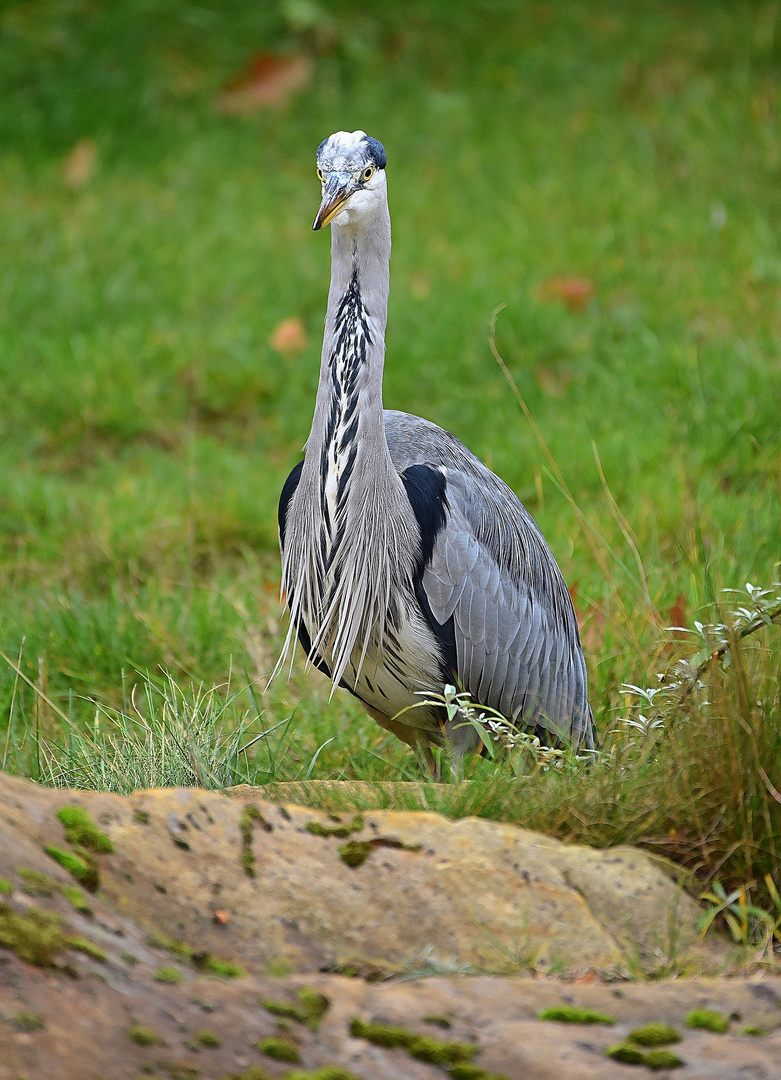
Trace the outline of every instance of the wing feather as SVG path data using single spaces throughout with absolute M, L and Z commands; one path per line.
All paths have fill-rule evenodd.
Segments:
M 399 472 L 418 462 L 438 467 L 446 477 L 447 516 L 420 580 L 435 619 L 443 625 L 452 619 L 459 682 L 479 702 L 523 723 L 543 723 L 557 734 L 592 743 L 592 719 L 587 699 L 585 667 L 572 603 L 555 560 L 531 517 L 509 488 L 451 435 L 426 421 L 400 413 L 386 412 L 386 432 L 392 459 Z

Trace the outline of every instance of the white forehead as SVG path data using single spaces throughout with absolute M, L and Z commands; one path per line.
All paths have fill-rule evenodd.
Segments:
M 337 171 L 351 171 L 361 166 L 369 156 L 370 152 L 366 133 L 360 129 L 353 132 L 341 131 L 334 133 L 319 146 L 317 154 L 318 164 L 322 167 Z

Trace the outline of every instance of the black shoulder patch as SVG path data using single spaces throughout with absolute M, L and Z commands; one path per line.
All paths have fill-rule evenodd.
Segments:
M 284 483 L 279 502 L 278 511 L 278 519 L 280 539 L 280 547 L 284 547 L 287 513 L 290 502 L 298 486 L 303 466 L 303 459 L 293 469 Z
M 413 582 L 416 596 L 422 612 L 432 631 L 439 642 L 442 653 L 441 673 L 444 683 L 456 684 L 457 679 L 457 663 L 454 621 L 453 616 L 444 624 L 439 623 L 435 618 L 423 586 L 423 572 L 431 559 L 435 542 L 447 519 L 446 478 L 439 470 L 427 465 L 415 465 L 408 468 L 400 475 L 419 527 L 421 540 L 421 557 Z
M 421 543 L 421 555 L 423 567 L 427 565 L 431 559 L 436 538 L 445 524 L 447 507 L 446 492 L 446 479 L 440 470 L 427 465 L 416 465 L 408 467 L 400 476 L 420 529 Z

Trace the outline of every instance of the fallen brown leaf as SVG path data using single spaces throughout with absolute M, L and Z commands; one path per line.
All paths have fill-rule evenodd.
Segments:
M 274 351 L 286 356 L 293 356 L 305 350 L 308 343 L 305 327 L 301 319 L 296 317 L 290 317 L 279 322 L 273 330 L 268 343 Z
M 97 150 L 96 143 L 91 139 L 82 139 L 74 146 L 64 158 L 62 164 L 62 175 L 65 185 L 75 190 L 82 187 L 92 178 L 97 158 Z
M 537 285 L 534 291 L 535 298 L 543 302 L 550 301 L 558 301 L 564 303 L 572 312 L 580 312 L 585 309 L 589 301 L 595 294 L 595 285 L 590 279 L 574 276 L 554 276 L 544 280 Z
M 423 300 L 430 294 L 431 284 L 430 276 L 425 271 L 414 271 L 410 277 L 410 289 L 413 297 L 417 300 Z
M 538 365 L 535 369 L 535 379 L 544 393 L 554 397 L 562 397 L 573 378 L 572 372 L 566 369 L 555 370 L 543 365 Z
M 606 620 L 605 612 L 601 607 L 591 604 L 585 609 L 579 602 L 579 595 L 578 582 L 574 581 L 568 588 L 575 612 L 582 643 L 587 652 L 597 649 L 601 644 L 603 639 Z
M 308 56 L 286 56 L 264 52 L 253 54 L 244 70 L 235 77 L 227 81 L 215 99 L 214 105 L 218 112 L 228 115 L 245 115 L 269 106 L 282 104 L 290 97 L 304 88 L 310 80 L 314 65 Z
M 687 624 L 687 598 L 681 593 L 679 593 L 674 604 L 671 608 L 668 614 L 669 626 L 682 629 L 673 631 L 676 637 L 685 639 L 687 636 L 683 631 Z

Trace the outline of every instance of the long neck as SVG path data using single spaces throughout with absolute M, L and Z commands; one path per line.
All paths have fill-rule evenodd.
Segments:
M 363 215 L 357 224 L 332 224 L 332 271 L 316 407 L 300 480 L 288 514 L 288 536 L 283 553 L 283 585 L 289 598 L 293 625 L 302 619 L 308 627 L 313 656 L 318 653 L 327 660 L 336 686 L 350 661 L 360 668 L 371 639 L 382 644 L 387 624 L 395 623 L 399 597 L 411 591 L 415 547 L 414 518 L 401 481 L 393 465 L 385 436 L 382 396 L 382 383 L 389 284 L 390 222 L 385 199 L 371 217 Z
M 338 412 L 359 424 L 357 450 L 360 454 L 381 451 L 385 442 L 383 416 L 382 390 L 389 283 L 389 265 L 391 244 L 390 221 L 387 202 L 383 201 L 371 220 L 362 219 L 358 224 L 332 224 L 332 269 L 315 414 L 307 452 L 318 451 L 333 438 Z

